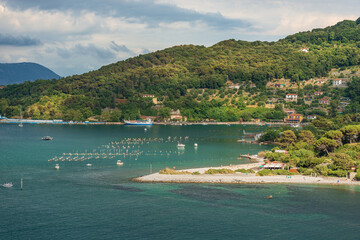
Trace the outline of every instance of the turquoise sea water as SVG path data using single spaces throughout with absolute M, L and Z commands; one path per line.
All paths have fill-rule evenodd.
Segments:
M 351 186 L 254 185 L 182 184 L 148 184 L 131 182 L 130 178 L 150 173 L 150 162 L 154 171 L 167 167 L 185 168 L 233 164 L 247 161 L 236 159 L 240 153 L 251 154 L 272 147 L 237 143 L 236 140 L 242 138 L 244 126 L 152 126 L 145 132 L 143 127 L 117 126 L 72 126 L 26 125 L 21 129 L 16 125 L 0 125 L 0 183 L 13 182 L 14 188 L 0 187 L 0 239 L 337 239 L 356 238 L 360 232 L 360 188 Z M 82 161 L 47 161 L 51 159 L 73 159 L 75 155 L 85 154 L 94 158 Z M 262 131 L 262 127 L 246 127 L 247 134 Z M 185 150 L 181 151 L 176 148 L 178 141 L 186 144 Z M 54 137 L 54 141 L 42 141 L 40 138 L 47 135 Z M 116 166 L 116 160 L 122 160 L 125 166 Z M 23 191 L 20 190 L 20 178 L 24 181 Z M 56 171 L 54 167 L 58 162 L 61 170 Z M 192 146 L 195 142 L 199 144 L 198 150 Z M 269 195 L 273 195 L 274 199 L 264 199 Z M 86 163 L 91 163 L 92 167 L 87 167 Z

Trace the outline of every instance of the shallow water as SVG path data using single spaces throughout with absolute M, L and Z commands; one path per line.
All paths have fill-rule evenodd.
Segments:
M 265 239 L 341 239 L 357 236 L 360 231 L 359 204 L 360 188 L 352 186 L 253 185 L 183 184 L 149 184 L 132 182 L 128 179 L 149 173 L 151 164 L 152 171 L 157 171 L 165 167 L 186 168 L 234 164 L 248 161 L 237 159 L 239 153 L 252 154 L 271 147 L 237 143 L 236 140 L 242 138 L 244 126 L 152 126 L 145 132 L 143 127 L 117 126 L 73 126 L 27 125 L 20 129 L 17 125 L 0 125 L 0 183 L 13 182 L 14 188 L 0 188 L 0 239 Z M 77 154 L 94 154 L 92 159 L 81 161 L 47 161 L 55 158 L 68 157 L 71 152 L 71 160 Z M 262 127 L 246 127 L 246 132 L 260 132 Z M 46 135 L 54 136 L 54 141 L 43 141 L 39 139 Z M 178 141 L 187 145 L 183 151 L 176 148 Z M 135 143 L 128 138 L 141 138 L 146 140 Z M 116 166 L 116 160 L 124 161 L 124 166 Z M 20 190 L 20 178 L 24 181 L 23 191 Z M 110 154 L 123 153 L 109 160 Z M 57 162 L 61 167 L 57 172 L 54 167 Z M 269 195 L 275 196 L 270 200 L 264 197 Z M 194 143 L 200 144 L 197 149 L 193 148 Z M 94 158 L 104 154 L 107 158 Z M 91 163 L 92 167 L 86 167 L 86 163 Z

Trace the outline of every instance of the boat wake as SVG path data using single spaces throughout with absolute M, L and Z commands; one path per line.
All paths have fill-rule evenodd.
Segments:
M 9 188 L 13 187 L 13 186 L 12 182 L 8 182 L 10 183 L 5 183 L 1 185 L 4 187 Z

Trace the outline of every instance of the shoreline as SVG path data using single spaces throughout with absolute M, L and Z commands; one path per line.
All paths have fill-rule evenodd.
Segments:
M 263 164 L 263 162 L 259 162 L 255 163 L 244 164 L 214 167 L 210 167 L 176 170 L 178 171 L 197 172 L 201 175 L 183 174 L 175 175 L 155 173 L 131 179 L 135 182 L 148 183 L 181 183 L 212 184 L 301 184 L 324 185 L 351 185 L 360 186 L 360 181 L 352 181 L 346 178 L 330 177 L 318 176 L 320 177 L 314 177 L 303 175 L 295 175 L 257 176 L 254 174 L 239 173 L 231 174 L 205 174 L 203 173 L 209 169 L 229 169 L 233 170 L 240 169 L 250 169 L 255 168 Z
M 261 122 L 183 122 L 179 123 L 175 122 L 154 122 L 153 125 L 164 125 L 183 126 L 196 125 L 200 126 L 215 125 L 240 125 L 261 126 L 280 126 L 293 125 L 293 123 L 283 123 Z M 123 122 L 69 122 L 63 121 L 65 122 L 53 122 L 53 120 L 35 120 L 25 119 L 21 121 L 18 119 L 10 119 L 6 120 L 0 120 L 0 124 L 18 124 L 21 122 L 24 124 L 31 124 L 31 125 L 35 124 L 58 125 L 125 125 L 125 123 Z M 301 123 L 298 125 L 303 126 L 307 125 L 307 123 Z M 141 126 L 147 126 L 146 124 Z

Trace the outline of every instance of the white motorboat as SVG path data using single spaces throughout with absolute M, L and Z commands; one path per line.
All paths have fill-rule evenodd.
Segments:
M 195 148 L 199 146 L 198 145 L 197 143 L 194 143 L 194 146 Z
M 117 165 L 123 165 L 124 163 L 120 160 L 118 160 L 117 163 Z
M 56 170 L 59 170 L 60 168 L 59 164 L 56 164 L 55 167 Z
M 93 165 L 89 163 L 87 164 L 86 165 L 86 166 L 91 167 Z
M 46 136 L 40 139 L 44 140 L 53 140 L 53 138 L 49 136 Z
M 185 144 L 178 143 L 177 146 L 179 148 L 185 148 Z
M 13 186 L 12 182 L 8 182 L 10 183 L 5 183 L 1 186 L 8 188 L 14 187 Z

